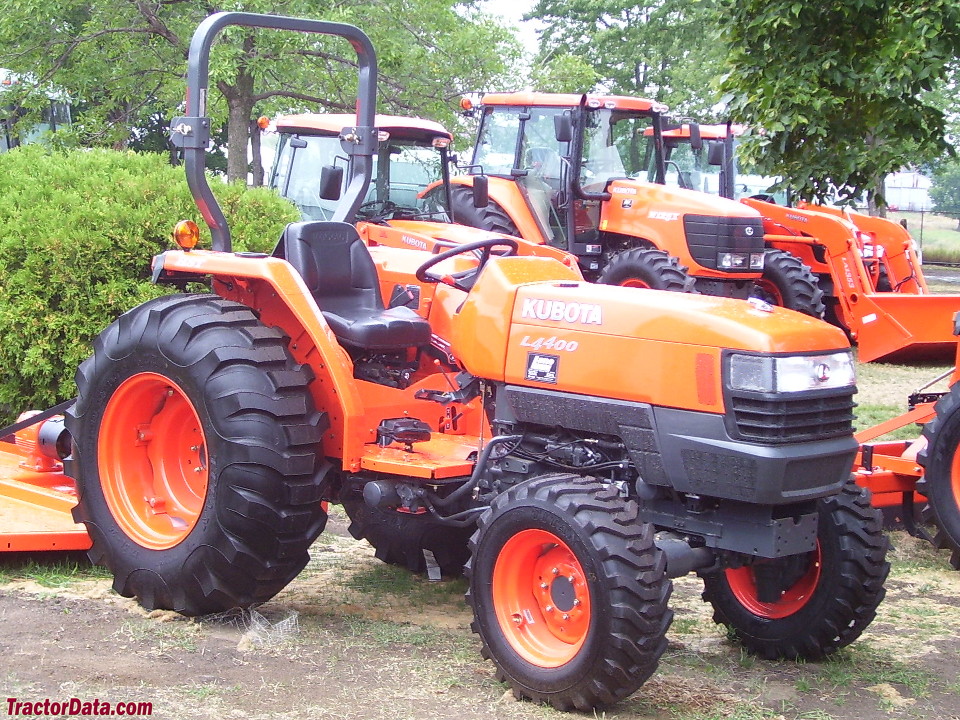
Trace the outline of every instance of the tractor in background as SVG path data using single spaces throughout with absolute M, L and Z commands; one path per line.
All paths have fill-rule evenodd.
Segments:
M 663 131 L 669 158 L 677 170 L 667 181 L 733 198 L 762 214 L 767 246 L 798 259 L 818 277 L 829 321 L 844 329 L 858 345 L 858 359 L 863 362 L 878 360 L 954 359 L 957 341 L 953 334 L 953 314 L 960 309 L 960 295 L 932 295 L 927 287 L 915 241 L 903 226 L 884 218 L 872 217 L 852 210 L 804 203 L 791 207 L 779 201 L 752 178 L 737 174 L 735 138 L 743 129 L 735 125 L 698 126 L 695 132 L 686 125 Z
M 605 195 L 607 179 L 619 178 L 611 187 L 616 199 L 608 203 L 575 199 L 574 190 L 558 191 L 572 181 L 569 168 L 570 140 L 555 146 L 553 117 L 557 116 L 561 134 L 575 131 L 562 107 L 542 109 L 538 124 L 527 118 L 521 131 L 537 136 L 527 158 L 537 158 L 534 170 L 521 172 L 492 167 L 490 156 L 507 163 L 505 153 L 493 151 L 465 169 L 476 174 L 451 176 L 450 133 L 436 123 L 415 118 L 378 115 L 377 128 L 385 140 L 378 153 L 373 183 L 357 217 L 363 238 L 385 244 L 430 248 L 436 240 L 459 243 L 479 239 L 481 232 L 526 239 L 543 253 L 577 262 L 585 277 L 602 283 L 745 298 L 752 295 L 818 317 L 824 312 L 815 278 L 796 261 L 762 249 L 762 227 L 756 214 L 734 203 L 626 178 L 639 175 L 663 181 L 658 144 L 645 141 L 642 128 L 659 128 L 661 107 L 648 101 L 607 98 L 624 106 L 609 132 L 626 136 L 601 149 L 593 139 L 594 161 L 584 160 L 593 190 Z M 269 184 L 297 204 L 305 218 L 331 213 L 339 196 L 335 185 L 320 182 L 340 165 L 339 184 L 345 183 L 335 138 L 349 117 L 341 115 L 306 114 L 277 118 L 273 126 L 280 135 L 278 152 Z M 643 155 L 642 167 L 625 169 L 618 150 L 634 132 L 640 133 L 629 153 Z M 518 129 L 512 128 L 509 142 L 501 130 L 490 132 L 513 149 Z M 576 216 L 576 243 L 567 224 Z M 599 219 L 600 207 L 608 208 L 610 219 Z
M 745 299 L 752 296 L 820 318 L 824 310 L 816 277 L 795 258 L 765 246 L 761 216 L 737 203 L 665 184 L 669 163 L 664 150 L 663 126 L 666 107 L 654 101 L 624 96 L 529 93 L 487 93 L 477 107 L 467 98 L 461 106 L 481 118 L 468 175 L 452 176 L 451 213 L 456 222 L 515 235 L 533 242 L 562 248 L 578 258 L 585 276 L 601 283 L 674 290 L 692 287 L 704 294 Z M 488 187 L 489 203 L 478 208 L 470 188 L 480 182 Z M 677 268 L 690 277 L 693 285 L 679 283 Z

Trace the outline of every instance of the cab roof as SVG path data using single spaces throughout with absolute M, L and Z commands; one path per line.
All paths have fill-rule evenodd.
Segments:
M 489 93 L 482 96 L 482 104 L 489 106 L 513 106 L 528 107 L 532 106 L 561 107 L 578 107 L 582 101 L 589 107 L 606 107 L 611 109 L 641 111 L 666 112 L 667 106 L 655 100 L 628 96 L 591 94 L 586 95 L 530 92 L 517 92 L 513 93 Z
M 727 124 L 705 125 L 701 124 L 699 127 L 701 138 L 708 140 L 726 139 L 727 135 Z M 677 138 L 686 139 L 690 137 L 689 125 L 683 124 L 681 127 L 663 130 L 662 135 L 666 138 Z M 743 134 L 744 130 L 744 126 L 735 124 L 731 127 L 735 137 Z
M 307 113 L 277 117 L 274 123 L 279 131 L 287 132 L 298 131 L 310 135 L 338 135 L 344 127 L 353 127 L 356 123 L 356 115 L 347 113 L 333 114 Z M 389 132 L 392 137 L 414 140 L 431 140 L 437 137 L 452 140 L 452 134 L 438 123 L 426 119 L 377 114 L 375 118 L 376 129 Z

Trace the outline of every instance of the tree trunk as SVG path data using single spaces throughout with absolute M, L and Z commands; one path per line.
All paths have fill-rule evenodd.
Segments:
M 264 186 L 264 169 L 262 160 L 261 145 L 261 132 L 258 124 L 256 120 L 250 121 L 250 143 L 252 170 L 252 185 L 256 187 Z
M 229 183 L 240 180 L 246 183 L 249 163 L 248 158 L 248 143 L 250 139 L 250 132 L 254 101 L 253 96 L 254 78 L 245 65 L 241 63 L 232 85 L 223 82 L 217 83 L 228 104 L 227 161 L 227 179 Z M 244 40 L 244 53 L 248 58 L 253 52 L 253 37 L 248 35 Z
M 885 192 L 885 174 L 878 174 L 871 178 L 870 185 L 867 194 L 869 215 L 886 218 L 887 214 L 887 204 L 884 196 Z
M 248 164 L 248 142 L 250 138 L 250 121 L 252 113 L 253 102 L 250 93 L 238 93 L 227 98 L 229 111 L 227 146 L 227 179 L 229 183 L 240 180 L 247 182 Z

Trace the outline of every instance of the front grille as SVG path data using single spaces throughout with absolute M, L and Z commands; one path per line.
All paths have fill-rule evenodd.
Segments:
M 844 436 L 853 433 L 854 405 L 852 393 L 815 396 L 801 393 L 786 395 L 767 396 L 738 394 L 730 395 L 730 405 L 737 434 L 743 440 L 776 443 L 798 442 Z
M 764 248 L 763 226 L 761 218 L 711 216 L 687 214 L 683 217 L 685 236 L 691 255 L 701 266 L 717 270 L 717 254 L 723 252 L 762 252 Z M 732 272 L 757 272 L 747 267 L 727 271 Z

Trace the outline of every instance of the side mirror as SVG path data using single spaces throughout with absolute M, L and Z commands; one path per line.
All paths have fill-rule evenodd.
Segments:
M 289 142 L 289 146 L 296 149 L 301 149 L 307 147 L 307 141 L 299 137 L 294 136 L 290 138 Z
M 722 166 L 724 163 L 724 146 L 722 142 L 710 142 L 708 145 L 708 156 L 707 161 L 710 166 Z
M 567 143 L 572 141 L 573 136 L 572 119 L 569 114 L 561 114 L 554 116 L 555 134 L 555 139 L 560 143 Z
M 319 189 L 319 195 L 320 199 L 335 201 L 340 199 L 344 172 L 342 167 L 332 166 L 329 165 L 321 167 Z
M 484 175 L 474 175 L 473 179 L 472 191 L 473 201 L 474 208 L 484 208 L 488 206 L 489 202 L 488 177 Z
M 690 145 L 692 150 L 698 151 L 702 148 L 703 144 L 700 132 L 699 124 L 691 122 L 688 126 L 690 137 Z

